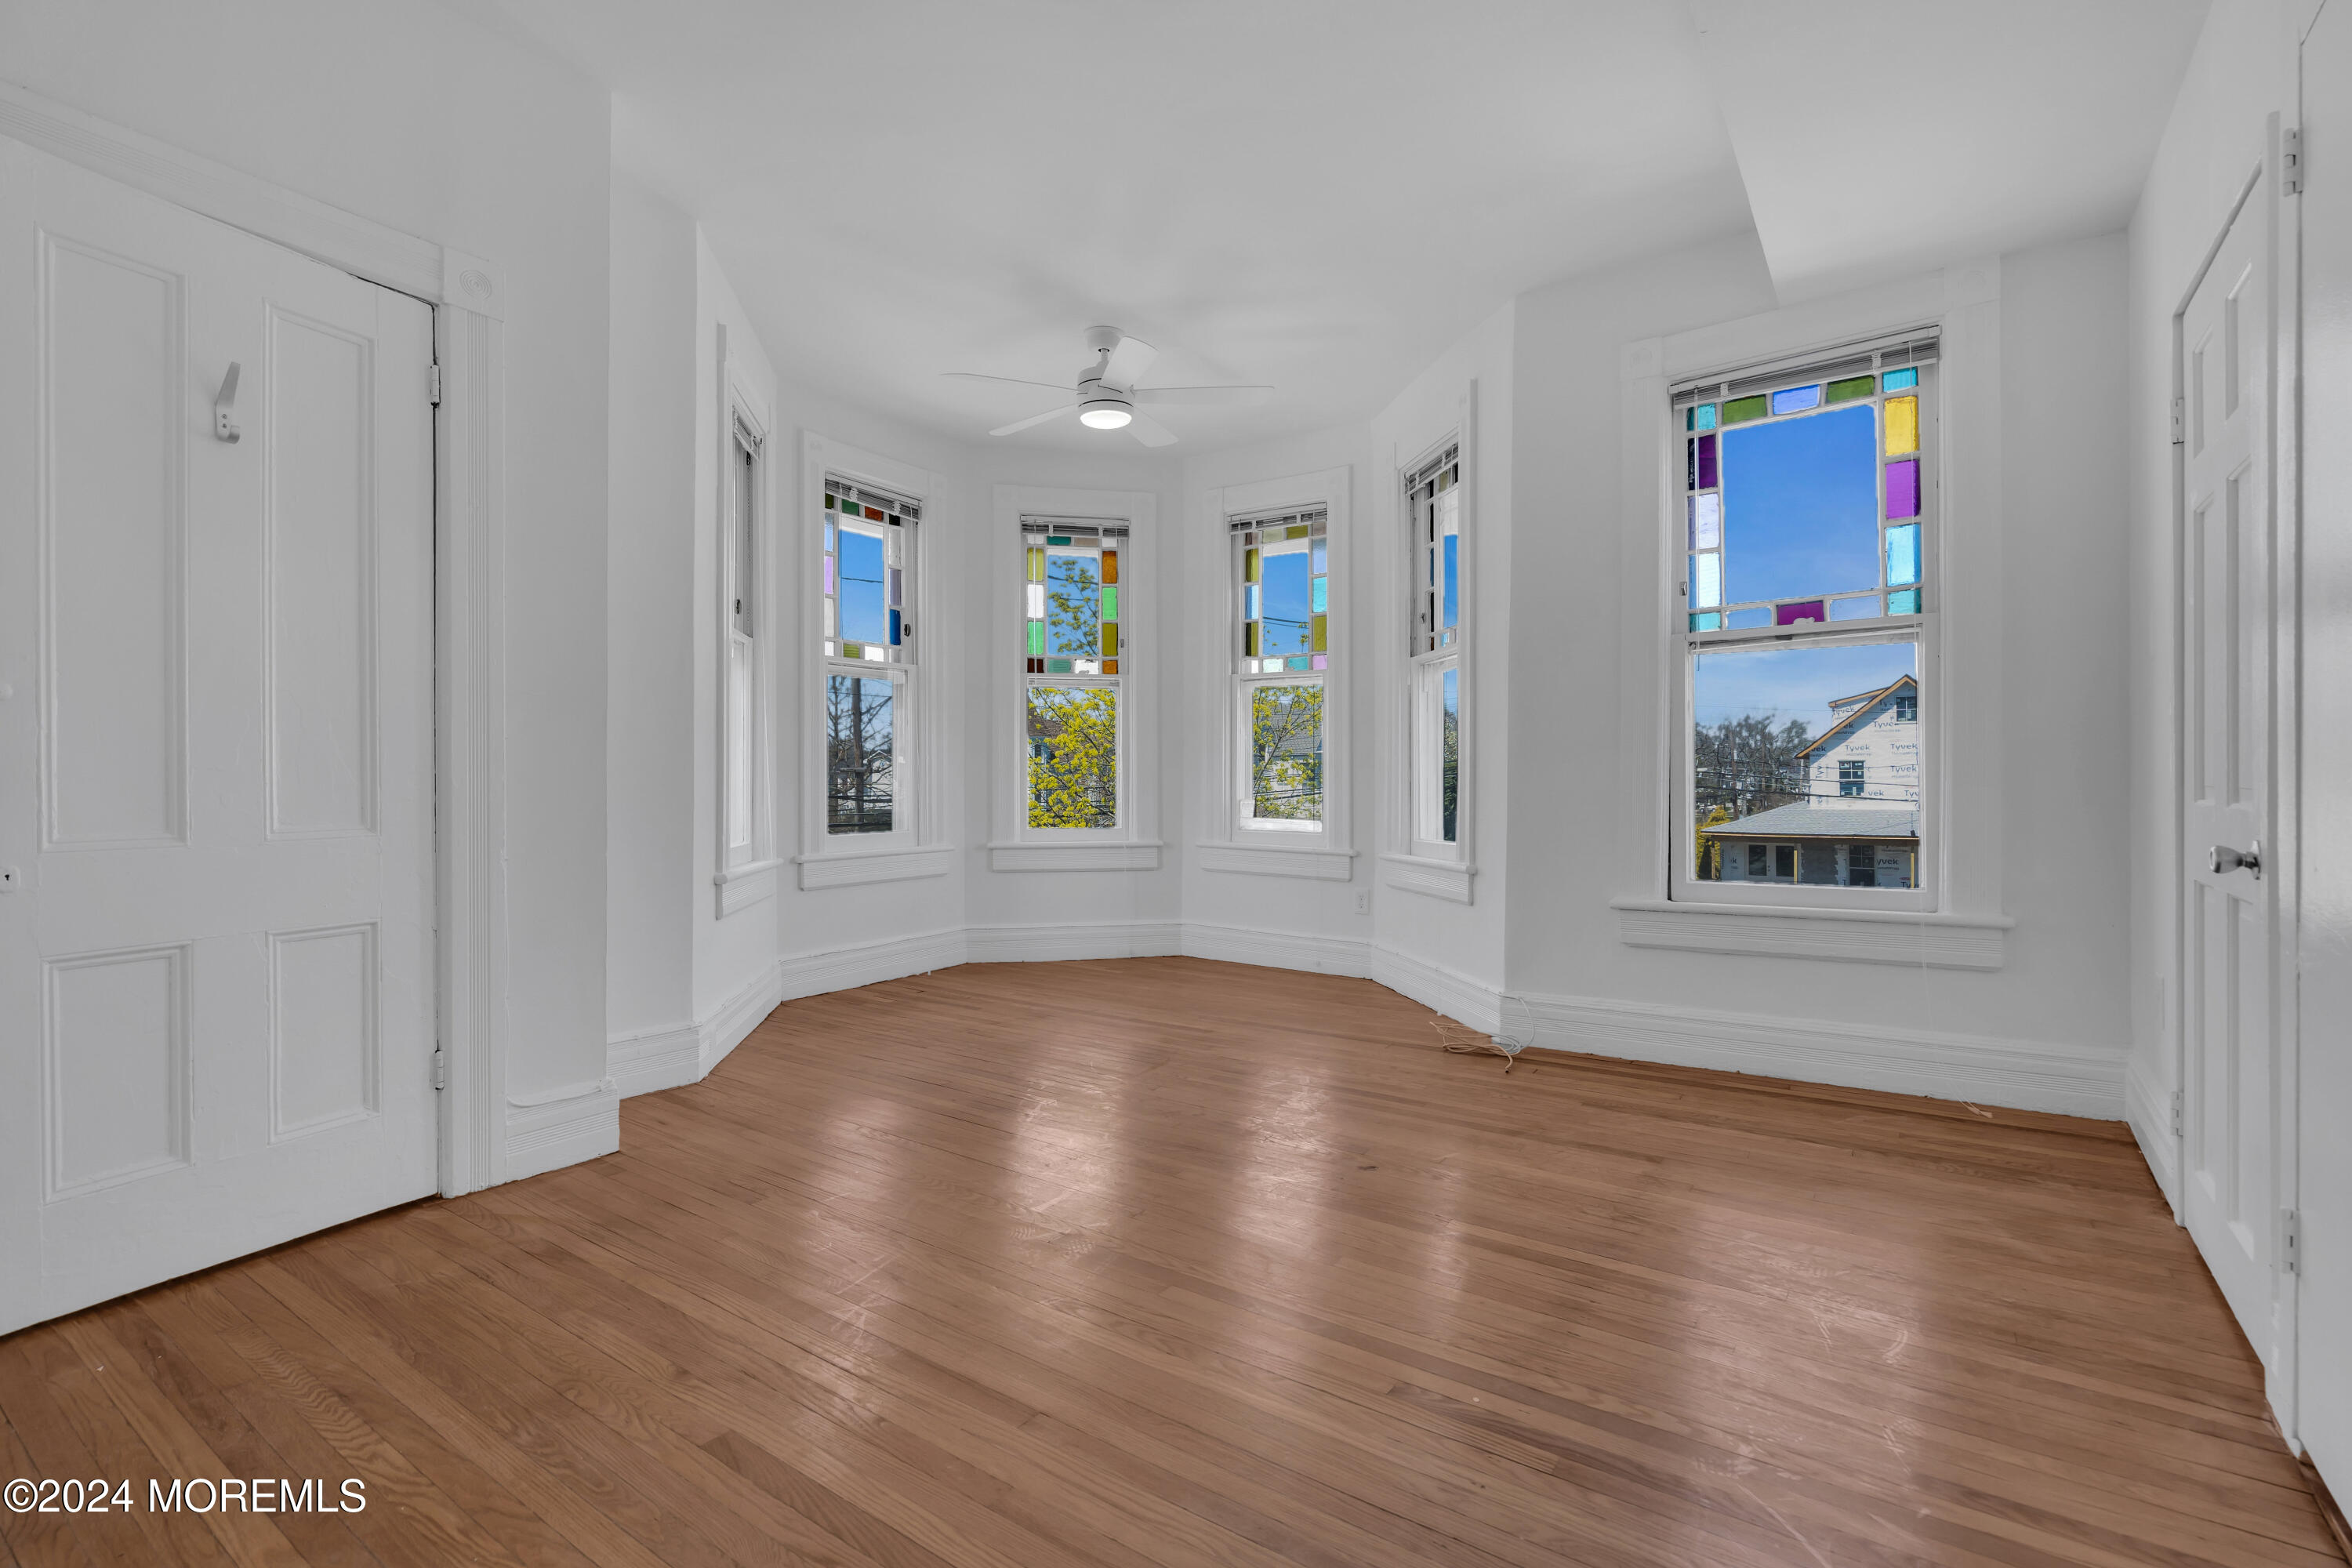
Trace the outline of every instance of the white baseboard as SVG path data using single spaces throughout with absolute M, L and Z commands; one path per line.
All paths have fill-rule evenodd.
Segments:
M 614 1079 L 609 1076 L 583 1091 L 527 1104 L 508 1103 L 503 1180 L 518 1180 L 618 1151 L 620 1095 Z
M 1372 946 L 1369 979 L 1483 1034 L 1494 1035 L 1502 1029 L 1502 995 L 1496 988 L 1451 969 L 1386 946 Z
M 783 958 L 779 964 L 779 1001 L 848 989 L 961 964 L 967 961 L 966 931 L 962 927 L 943 930 Z
M 2119 1050 L 1918 1030 L 1716 1012 L 1627 1002 L 1552 995 L 1528 995 L 1523 999 L 1534 1023 L 1534 1045 L 1549 1048 L 2110 1120 L 2124 1112 L 2124 1054 Z
M 2153 1059 L 2146 1053 L 2134 1053 L 2127 1062 L 2125 1082 L 2125 1117 L 2159 1188 L 2177 1216 L 2179 1207 L 2177 1163 L 2179 1140 L 2172 1134 L 2171 1097 L 2157 1079 Z
M 612 1039 L 608 1043 L 607 1072 L 615 1079 L 621 1098 L 672 1088 L 697 1081 L 700 1074 L 701 1031 L 696 1025 L 691 1023 Z
M 697 1069 L 691 1081 L 699 1081 L 773 1011 L 782 999 L 782 982 L 779 965 L 770 964 L 750 981 L 698 1027 Z
M 1359 977 L 1369 975 L 1370 944 L 1364 940 L 1320 937 L 1204 922 L 1185 922 L 1181 928 L 1181 953 L 1211 960 Z
M 1182 952 L 1183 926 L 1178 921 L 1126 921 L 1077 923 L 976 926 L 966 928 L 967 963 L 1018 963 L 1173 955 Z

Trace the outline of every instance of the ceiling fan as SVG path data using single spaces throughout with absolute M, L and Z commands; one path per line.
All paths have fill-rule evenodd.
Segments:
M 1157 349 L 1108 325 L 1088 328 L 1085 339 L 1097 362 L 1082 373 L 1074 392 L 1050 384 L 969 373 L 948 373 L 950 378 L 1047 389 L 1065 393 L 1070 400 L 1040 414 L 992 429 L 991 436 L 1008 436 L 1075 412 L 1082 425 L 1103 430 L 1126 428 L 1148 447 L 1173 444 L 1177 437 L 1140 410 L 1138 405 L 1217 405 L 1234 406 L 1260 404 L 1272 395 L 1272 386 L 1238 385 L 1138 388 L 1134 384 L 1157 358 Z

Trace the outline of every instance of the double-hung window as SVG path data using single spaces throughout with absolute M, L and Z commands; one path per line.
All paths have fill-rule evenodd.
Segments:
M 867 836 L 867 843 L 914 839 L 912 674 L 919 649 L 911 616 L 920 504 L 865 484 L 828 474 L 824 480 L 820 539 L 822 697 L 824 751 L 824 831 L 828 837 Z
M 1025 825 L 1028 830 L 1092 832 L 1120 828 L 1125 819 L 1124 685 L 1133 656 L 1121 650 L 1122 557 L 1131 563 L 1127 524 L 1023 517 L 1023 601 Z
M 721 872 L 763 859 L 770 854 L 765 829 L 767 772 L 763 765 L 764 669 L 760 643 L 762 552 L 760 546 L 764 447 L 760 437 L 739 417 L 733 425 L 723 498 L 725 521 L 721 571 L 725 636 L 722 701 L 724 793 Z
M 1460 843 L 1462 625 L 1460 614 L 1461 477 L 1458 444 L 1451 444 L 1406 477 L 1405 492 L 1408 539 L 1411 813 L 1413 853 L 1441 857 L 1456 853 Z
M 1320 506 L 1230 520 L 1232 578 L 1237 603 L 1238 645 L 1232 655 L 1236 685 L 1235 823 L 1240 830 L 1320 832 L 1325 825 L 1325 699 L 1333 642 L 1330 633 L 1328 507 Z
M 1677 898 L 1920 908 L 1934 832 L 1921 712 L 1933 710 L 1937 503 L 1936 343 L 1907 339 L 1787 371 L 1678 388 L 1671 407 L 1680 482 L 1668 523 L 1682 567 L 1672 633 L 1684 711 L 1674 872 Z

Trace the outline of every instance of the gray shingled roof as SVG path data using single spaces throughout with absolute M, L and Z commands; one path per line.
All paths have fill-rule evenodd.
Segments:
M 1733 822 L 1719 824 L 1703 830 L 1712 836 L 1744 838 L 1801 838 L 1861 839 L 1916 838 L 1918 811 L 1913 806 L 1892 807 L 1847 806 L 1799 803 L 1768 810 Z

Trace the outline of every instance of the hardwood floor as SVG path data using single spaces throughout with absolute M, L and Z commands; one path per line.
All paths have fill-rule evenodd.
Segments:
M 702 1085 L 628 1101 L 620 1154 L 457 1201 L 419 1204 L 0 1341 L 0 1476 L 131 1479 L 139 1507 L 106 1517 L 0 1513 L 0 1563 L 107 1563 L 1122 1565 L 2016 1564 L 2321 1564 L 2340 1562 L 2261 1400 L 2259 1370 L 2121 1126 L 1579 1058 L 1485 1060 L 1438 1052 L 1427 1011 L 1365 982 L 1163 959 L 961 969 L 784 1005 Z M 148 1479 L 285 1477 L 366 1483 L 360 1513 L 149 1512 Z

